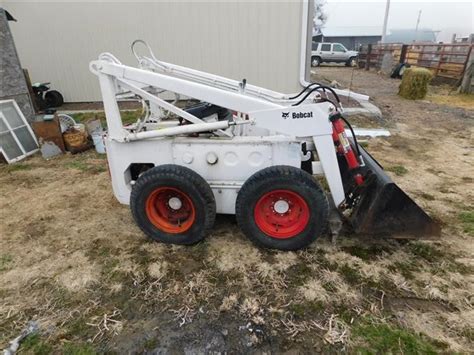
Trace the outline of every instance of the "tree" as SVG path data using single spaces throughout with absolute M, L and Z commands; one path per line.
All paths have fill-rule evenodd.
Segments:
M 319 34 L 320 33 L 322 28 L 326 22 L 328 18 L 328 17 L 324 10 L 324 6 L 326 5 L 326 0 L 314 0 L 314 10 L 313 25 L 313 29 L 315 34 Z

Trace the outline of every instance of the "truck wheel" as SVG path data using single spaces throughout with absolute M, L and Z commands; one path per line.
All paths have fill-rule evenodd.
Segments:
M 238 194 L 236 205 L 236 216 L 238 224 L 245 235 L 257 245 L 282 250 L 294 250 L 306 247 L 322 234 L 327 224 L 328 214 L 328 201 L 322 189 L 310 174 L 298 168 L 287 166 L 273 166 L 262 170 L 251 176 L 244 184 Z
M 133 187 L 130 199 L 130 205 L 133 216 L 138 226 L 153 240 L 165 243 L 182 244 L 193 244 L 202 240 L 208 233 L 214 224 L 216 212 L 216 206 L 214 196 L 208 183 L 199 175 L 188 168 L 176 165 L 161 165 L 148 170 L 141 175 Z
M 356 57 L 352 57 L 346 62 L 346 66 L 351 67 L 355 67 L 357 64 L 357 59 Z
M 48 108 L 52 108 L 62 106 L 64 102 L 64 101 L 63 97 L 61 93 L 55 90 L 50 90 L 45 93 L 45 101 Z
M 321 58 L 316 56 L 311 58 L 311 66 L 313 67 L 317 67 L 319 66 L 321 62 Z

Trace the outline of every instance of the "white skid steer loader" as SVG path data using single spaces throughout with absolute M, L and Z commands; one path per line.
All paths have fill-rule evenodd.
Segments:
M 354 134 L 348 139 L 344 126 L 351 127 L 342 114 L 342 109 L 336 90 L 314 82 L 296 95 L 290 96 L 238 81 L 159 61 L 145 42 L 138 40 L 132 44 L 132 50 L 139 63 L 139 68 L 123 65 L 110 53 L 102 53 L 97 60 L 90 63 L 90 70 L 99 77 L 109 133 L 104 138 L 114 194 L 121 203 L 129 204 L 136 223 L 152 239 L 165 243 L 192 244 L 202 240 L 212 228 L 216 214 L 234 214 L 243 233 L 257 245 L 284 250 L 294 250 L 307 246 L 323 233 L 328 222 L 329 204 L 325 193 L 312 175 L 324 175 L 334 204 L 345 218 L 350 221 L 355 232 L 378 235 L 415 236 L 439 233 L 439 226 L 390 180 L 381 167 L 357 142 Z M 144 103 L 145 113 L 135 124 L 123 126 L 117 102 L 119 98 L 134 96 Z M 159 97 L 165 91 L 197 100 L 197 105 L 184 109 Z M 138 55 L 135 46 L 140 43 L 148 47 L 149 56 Z M 161 108 L 161 114 L 150 114 L 150 105 Z

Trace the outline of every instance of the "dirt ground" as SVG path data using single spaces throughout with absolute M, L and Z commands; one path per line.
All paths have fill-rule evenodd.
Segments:
M 47 354 L 52 352 L 72 354 L 115 353 L 295 353 L 335 352 L 368 353 L 406 353 L 471 352 L 474 347 L 474 242 L 474 101 L 459 105 L 456 95 L 437 103 L 441 88 L 434 88 L 426 101 L 407 101 L 396 96 L 399 81 L 382 77 L 376 73 L 342 67 L 323 67 L 315 69 L 314 79 L 336 80 L 343 86 L 348 87 L 352 78 L 352 90 L 370 95 L 385 116 L 379 124 L 390 128 L 393 136 L 369 140 L 367 148 L 400 186 L 443 225 L 442 237 L 436 240 L 422 241 L 372 240 L 343 234 L 334 245 L 327 236 L 319 240 L 306 251 L 280 252 L 258 249 L 245 239 L 232 217 L 219 216 L 213 231 L 203 243 L 190 247 L 172 246 L 149 242 L 134 224 L 128 207 L 119 204 L 112 194 L 105 158 L 91 151 L 74 156 L 66 155 L 47 161 L 36 155 L 16 165 L 0 166 L 0 347 L 4 348 L 31 321 L 37 321 L 40 331 L 23 342 L 19 353 Z

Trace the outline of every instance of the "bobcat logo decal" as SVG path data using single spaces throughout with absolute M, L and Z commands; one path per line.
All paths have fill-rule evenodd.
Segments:
M 282 112 L 282 118 L 286 119 L 289 118 L 289 113 L 291 112 Z

